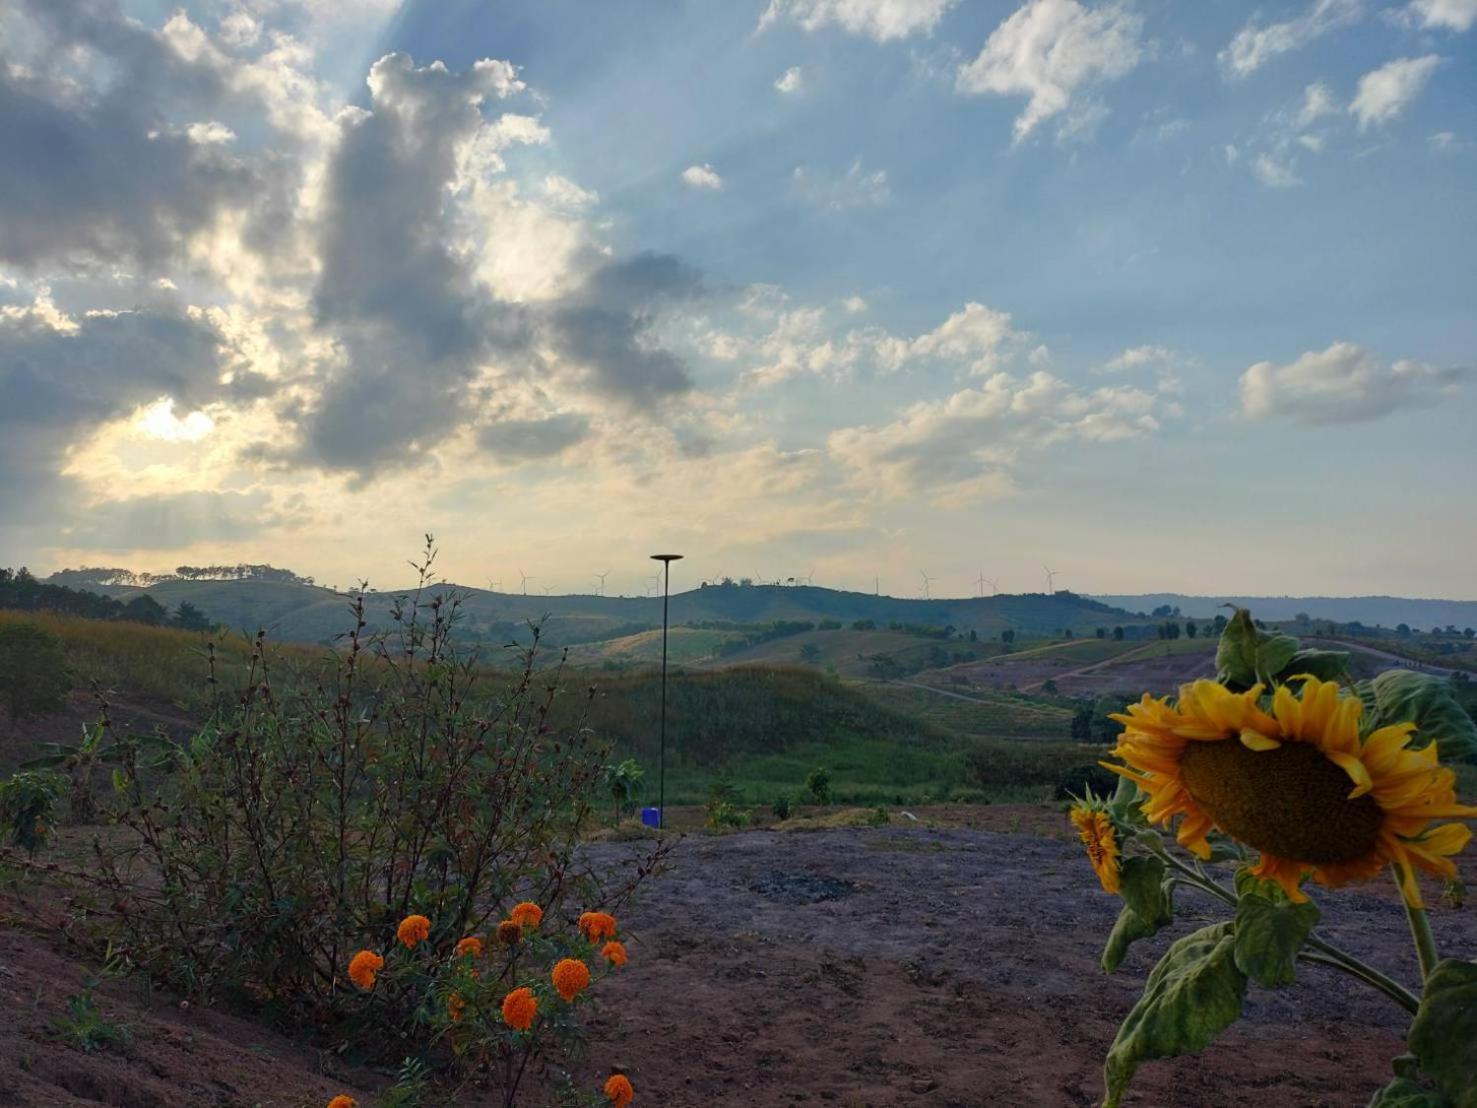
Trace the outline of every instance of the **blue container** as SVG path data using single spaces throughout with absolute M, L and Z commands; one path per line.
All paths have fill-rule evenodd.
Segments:
M 646 826 L 654 828 L 659 828 L 661 824 L 661 809 L 657 807 L 644 807 L 641 811 L 641 822 Z

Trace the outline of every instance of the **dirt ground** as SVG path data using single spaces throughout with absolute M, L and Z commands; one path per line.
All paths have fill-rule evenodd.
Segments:
M 1098 890 L 1075 841 L 1006 830 L 1061 819 L 1052 812 L 985 808 L 995 829 L 891 827 L 781 834 L 765 831 L 684 840 L 668 873 L 650 886 L 624 921 L 633 934 L 631 967 L 601 990 L 607 1006 L 592 1028 L 591 1065 L 619 1064 L 631 1076 L 643 1103 L 677 1106 L 1016 1106 L 1093 1105 L 1102 1095 L 1101 1060 L 1149 969 L 1170 939 L 1195 928 L 1212 907 L 1197 894 L 1182 894 L 1175 928 L 1135 948 L 1115 976 L 1103 975 L 1096 962 L 1119 902 Z M 1334 971 L 1308 966 L 1294 986 L 1274 992 L 1251 986 L 1245 1018 L 1196 1059 L 1153 1062 L 1141 1069 L 1126 1103 L 1161 1108 L 1360 1106 L 1390 1077 L 1389 1060 L 1402 1051 L 1403 1011 Z M 1412 984 L 1417 972 L 1401 907 L 1382 887 L 1324 893 L 1322 935 Z M 1433 907 L 1436 936 L 1448 950 L 1477 950 L 1474 912 Z M 596 848 L 603 862 L 620 865 L 630 848 L 608 843 Z
M 588 1088 L 618 1066 L 632 1077 L 641 1107 L 836 1105 L 840 1108 L 1093 1105 L 1101 1096 L 1101 1059 L 1149 968 L 1171 937 L 1193 929 L 1211 905 L 1185 893 L 1173 932 L 1136 946 L 1115 976 L 1103 975 L 1096 962 L 1119 902 L 1100 892 L 1059 811 L 1033 806 L 919 809 L 920 824 L 894 813 L 891 826 L 687 836 L 676 848 L 671 865 L 622 916 L 633 962 L 600 988 L 602 1007 L 589 1019 Z M 97 989 L 102 1014 L 132 1033 L 125 1045 L 89 1054 L 54 1026 L 89 972 L 69 954 L 48 915 L 0 898 L 0 1105 L 21 1108 L 194 1108 L 320 1108 L 332 1093 L 348 1092 L 369 1108 L 388 1077 L 350 1068 L 333 1053 L 284 1038 L 242 1018 L 187 1006 L 133 982 L 103 982 Z M 1304 967 L 1297 984 L 1278 993 L 1251 987 L 1245 1019 L 1196 1059 L 1149 1063 L 1139 1074 L 1127 1104 L 1160 1108 L 1351 1106 L 1365 1104 L 1401 1048 L 1402 1011 L 1324 968 Z M 1323 894 L 1323 935 L 1411 984 L 1416 974 L 1401 906 L 1382 886 Z M 1477 914 L 1440 905 L 1432 909 L 1437 938 L 1447 950 L 1477 952 Z M 588 848 L 600 868 L 634 866 L 644 845 L 609 841 Z

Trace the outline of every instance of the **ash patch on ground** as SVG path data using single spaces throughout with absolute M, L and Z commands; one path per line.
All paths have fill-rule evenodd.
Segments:
M 790 905 L 803 905 L 844 898 L 857 890 L 851 882 L 829 877 L 773 870 L 750 882 L 749 889 L 771 900 Z

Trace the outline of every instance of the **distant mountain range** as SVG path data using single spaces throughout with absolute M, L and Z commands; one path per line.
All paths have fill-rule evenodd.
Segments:
M 1225 604 L 1249 609 L 1257 618 L 1278 621 L 1295 619 L 1301 614 L 1313 619 L 1393 628 L 1402 623 L 1421 630 L 1451 626 L 1461 629 L 1477 626 L 1477 601 L 1408 598 L 1387 596 L 1337 597 L 1206 596 L 1165 593 L 1128 595 L 1098 595 L 1093 598 L 1106 604 L 1133 612 L 1151 613 L 1165 605 L 1178 609 L 1186 616 L 1200 618 L 1213 616 Z

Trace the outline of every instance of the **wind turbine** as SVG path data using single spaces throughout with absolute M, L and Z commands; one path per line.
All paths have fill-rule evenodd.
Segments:
M 1046 574 L 1047 588 L 1047 596 L 1054 595 L 1054 579 L 1058 572 L 1051 569 L 1043 564 L 1043 568 Z
M 930 589 L 931 583 L 938 578 L 929 575 L 924 571 L 920 570 L 920 574 L 923 582 L 923 593 L 925 599 L 931 599 L 931 593 Z
M 490 590 L 494 592 L 500 592 L 502 582 L 501 579 L 495 580 L 489 578 L 488 582 Z
M 994 579 L 986 579 L 982 578 L 983 582 L 991 587 L 992 592 L 992 596 L 998 595 L 998 578 Z
M 544 591 L 544 595 L 549 596 L 552 592 L 553 585 L 552 587 L 547 585 L 543 587 Z
M 652 596 L 657 585 L 661 580 L 661 574 L 657 573 L 646 579 L 647 583 L 646 596 L 648 597 Z
M 526 574 L 520 569 L 519 572 L 521 580 L 522 595 L 527 596 L 527 585 L 530 580 L 535 580 L 536 578 Z
M 989 582 L 984 578 L 982 570 L 980 569 L 976 582 L 979 597 L 983 598 L 983 589 L 985 584 Z
M 814 567 L 802 578 L 807 586 L 813 585 Z
M 599 580 L 599 587 L 597 595 L 604 596 L 605 580 L 611 571 L 604 571 L 606 572 L 593 574 Z

